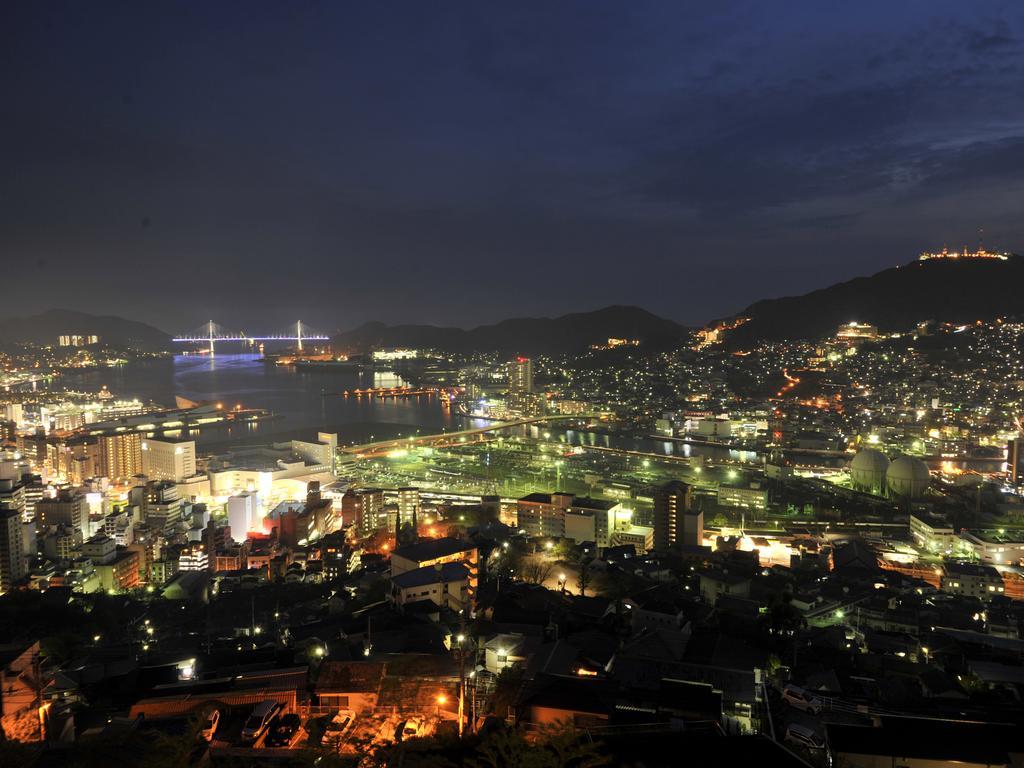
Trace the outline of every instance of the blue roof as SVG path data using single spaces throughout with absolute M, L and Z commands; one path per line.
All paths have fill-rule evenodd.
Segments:
M 447 583 L 468 580 L 470 571 L 461 562 L 445 563 L 439 567 L 427 566 L 403 573 L 392 577 L 392 583 L 400 588 L 409 588 L 438 583 Z

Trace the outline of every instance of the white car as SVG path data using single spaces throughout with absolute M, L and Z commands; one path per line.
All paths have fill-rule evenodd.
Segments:
M 797 709 L 814 714 L 819 714 L 823 706 L 822 700 L 804 689 L 794 685 L 786 685 L 782 692 L 782 697 L 783 701 Z
M 352 726 L 355 718 L 354 712 L 349 709 L 343 709 L 338 711 L 326 725 L 323 739 L 324 743 L 335 745 L 341 742 L 346 734 Z
M 200 732 L 202 738 L 208 742 L 212 741 L 218 727 L 221 714 L 218 709 L 211 709 L 203 721 L 203 726 Z
M 805 747 L 809 749 L 824 749 L 824 741 L 813 729 L 797 723 L 792 723 L 787 727 L 784 738 L 785 741 Z
M 402 732 L 402 739 L 415 737 L 419 734 L 421 722 L 416 718 L 410 718 L 406 722 Z

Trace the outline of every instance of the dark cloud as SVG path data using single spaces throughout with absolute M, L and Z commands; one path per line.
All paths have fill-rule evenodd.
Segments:
M 0 130 L 0 249 L 8 275 L 31 288 L 8 293 L 5 311 L 26 312 L 49 303 L 83 309 L 116 308 L 169 327 L 189 327 L 207 318 L 280 324 L 300 313 L 312 322 L 345 326 L 368 319 L 473 324 L 516 314 L 550 314 L 612 303 L 637 303 L 688 323 L 724 315 L 757 298 L 793 292 L 909 260 L 919 248 L 968 238 L 983 225 L 990 245 L 1022 250 L 1024 222 L 1012 213 L 1024 167 L 1024 9 L 940 1 L 856 4 L 732 2 L 703 6 L 654 2 L 388 4 L 274 3 L 253 1 L 241 13 L 226 4 L 184 3 L 172 9 L 130 2 L 56 6 L 23 1 L 0 5 L 0 86 L 6 109 Z

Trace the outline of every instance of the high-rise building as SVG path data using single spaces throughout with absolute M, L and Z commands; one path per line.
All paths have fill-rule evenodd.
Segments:
M 1007 471 L 1011 483 L 1015 485 L 1024 483 L 1024 438 L 1013 439 L 1008 442 L 1007 457 Z
M 227 504 L 228 523 L 231 530 L 232 538 L 238 542 L 243 542 L 248 538 L 248 534 L 253 528 L 258 518 L 258 493 L 247 491 L 240 494 L 229 497 Z
M 517 503 L 517 526 L 526 531 L 527 536 L 545 536 L 570 538 L 578 542 L 591 541 L 601 546 L 608 546 L 610 532 L 614 525 L 615 515 L 621 509 L 618 502 L 579 496 L 569 493 L 534 493 L 519 499 Z
M 195 441 L 175 441 L 146 438 L 141 441 L 141 472 L 151 480 L 164 480 L 179 482 L 196 474 L 196 458 Z
M 420 506 L 420 493 L 418 488 L 414 487 L 402 487 L 398 489 L 398 509 L 399 521 L 403 524 L 416 525 Z
M 359 567 L 361 550 L 351 548 L 348 544 L 344 530 L 326 534 L 320 541 L 321 558 L 323 565 L 323 574 L 325 579 L 331 580 L 348 576 Z
M 230 526 L 217 526 L 212 519 L 207 522 L 202 534 L 202 541 L 203 547 L 207 555 L 208 565 L 212 571 L 216 566 L 217 554 L 231 547 Z
M 89 559 L 95 564 L 107 564 L 113 562 L 117 555 L 117 549 L 116 541 L 112 538 L 101 532 L 94 535 L 84 542 L 81 546 L 81 552 L 83 556 Z
M 25 474 L 30 474 L 30 466 L 28 461 L 17 452 L 5 451 L 0 454 L 0 480 L 7 480 L 20 481 Z
M 295 440 L 291 440 L 291 450 L 309 464 L 322 467 L 329 472 L 333 472 L 335 467 L 338 441 L 338 435 L 334 433 L 319 432 L 317 436 L 317 442 L 310 442 Z
M 209 570 L 209 557 L 205 548 L 201 543 L 195 543 L 182 549 L 179 555 L 179 571 L 205 571 Z
M 24 411 L 22 403 L 8 403 L 3 406 L 3 418 L 14 423 L 17 428 L 21 428 L 25 425 L 24 415 Z
M 16 510 L 22 520 L 26 522 L 25 513 L 26 504 L 25 493 L 25 483 L 16 480 L 0 478 L 0 510 Z
M 561 537 L 565 535 L 565 513 L 571 506 L 574 496 L 568 493 L 533 493 L 517 500 L 517 519 L 518 527 L 526 531 L 526 535 L 531 537 L 544 536 Z
M 36 512 L 38 523 L 40 528 L 52 526 L 65 526 L 77 529 L 85 535 L 87 520 L 87 504 L 85 495 L 69 490 L 63 490 L 56 497 L 40 499 L 36 504 Z
M 0 594 L 8 592 L 26 576 L 27 570 L 23 546 L 21 514 L 16 510 L 12 509 L 0 510 Z
M 77 529 L 63 526 L 59 526 L 45 535 L 42 541 L 42 547 L 44 558 L 56 563 L 65 563 L 70 561 L 74 558 L 76 551 L 82 547 L 83 543 L 82 533 Z
M 653 520 L 654 524 L 654 546 L 656 550 L 665 551 L 679 543 L 683 543 L 684 533 L 686 524 L 684 518 L 686 512 L 692 509 L 692 487 L 685 482 L 674 480 L 656 489 L 654 496 Z
M 347 491 L 343 497 L 342 504 L 342 513 L 343 521 L 353 521 L 359 536 L 368 536 L 379 530 L 388 526 L 388 521 L 385 516 L 383 490 L 379 489 L 368 488 Z
M 122 480 L 127 479 L 142 472 L 141 437 L 137 432 L 127 432 L 111 435 L 100 436 L 99 441 L 103 465 L 101 470 L 96 472 L 113 480 Z
M 682 546 L 693 547 L 703 546 L 704 534 L 704 516 L 702 510 L 687 510 L 683 517 L 683 535 L 681 540 Z
M 24 500 L 25 504 L 23 512 L 23 521 L 31 521 L 36 520 L 36 504 L 46 495 L 47 487 L 38 475 L 32 475 L 30 476 L 23 476 L 24 488 Z
M 533 393 L 534 389 L 533 377 L 532 360 L 525 357 L 518 357 L 512 361 L 508 365 L 509 389 L 510 393 L 524 394 Z

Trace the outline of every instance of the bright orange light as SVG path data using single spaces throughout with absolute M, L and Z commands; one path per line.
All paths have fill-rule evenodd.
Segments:
M 447 701 L 447 697 L 442 694 L 437 697 L 437 703 L 441 705 L 445 704 Z

